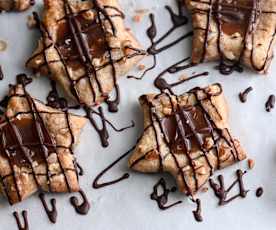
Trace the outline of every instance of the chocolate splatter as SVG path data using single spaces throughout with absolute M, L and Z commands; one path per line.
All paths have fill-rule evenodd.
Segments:
M 200 199 L 195 199 L 197 200 L 192 199 L 193 202 L 196 203 L 197 207 L 196 210 L 193 211 L 194 217 L 197 222 L 202 222 L 203 220 L 202 214 L 201 201 Z
M 4 79 L 4 75 L 3 70 L 1 64 L 0 67 L 0 80 L 3 80 Z
M 182 203 L 182 201 L 178 201 L 169 205 L 166 206 L 166 205 L 168 201 L 168 197 L 171 192 L 175 192 L 175 187 L 174 187 L 170 189 L 167 188 L 166 181 L 162 178 L 154 185 L 153 190 L 153 191 L 150 196 L 151 199 L 156 201 L 158 205 L 159 209 L 164 210 L 168 209 Z M 163 192 L 159 193 L 158 189 L 162 189 L 162 191 Z
M 239 98 L 242 103 L 244 103 L 248 100 L 247 99 L 248 94 L 254 89 L 252 87 L 248 87 L 248 88 L 244 90 L 244 91 L 239 93 Z
M 52 223 L 56 223 L 57 219 L 57 214 L 58 216 L 56 205 L 56 199 L 52 198 L 50 201 L 51 207 L 50 209 L 45 199 L 45 195 L 44 193 L 40 193 L 39 196 L 40 199 L 47 215 L 49 219 Z
M 263 188 L 261 187 L 259 187 L 256 191 L 256 195 L 258 198 L 262 196 L 264 192 Z
M 265 107 L 267 112 L 271 112 L 275 105 L 275 95 L 270 95 L 266 103 L 265 102 Z
M 84 190 L 80 190 L 79 193 L 80 194 L 83 201 L 81 204 L 76 196 L 74 196 L 70 197 L 70 202 L 73 207 L 74 207 L 76 212 L 81 215 L 85 215 L 88 214 L 88 213 L 90 209 L 90 204 L 87 198 L 87 197 L 83 191 Z
M 21 85 L 25 86 L 31 83 L 32 82 L 32 78 L 27 76 L 26 74 L 22 73 L 20 75 L 19 73 L 16 77 L 16 80 L 17 84 L 21 84 Z
M 219 205 L 225 205 L 238 198 L 239 197 L 244 198 L 246 197 L 249 190 L 247 190 L 244 188 L 243 177 L 246 173 L 239 169 L 236 172 L 237 179 L 227 188 L 225 188 L 224 179 L 225 178 L 221 175 L 218 176 L 218 178 L 219 184 L 215 183 L 213 179 L 209 179 L 209 181 L 210 185 L 214 192 L 216 196 L 219 200 Z M 240 185 L 239 186 L 239 193 L 229 198 L 227 196 L 232 189 L 233 189 L 236 184 Z
M 19 230 L 29 230 L 28 216 L 28 212 L 25 210 L 23 211 L 22 211 L 23 221 L 24 221 L 23 224 L 21 223 L 18 212 L 13 212 L 13 216 L 14 216 Z
M 84 174 L 84 170 L 82 166 L 77 162 L 76 165 L 78 170 L 78 174 L 81 176 L 85 175 Z

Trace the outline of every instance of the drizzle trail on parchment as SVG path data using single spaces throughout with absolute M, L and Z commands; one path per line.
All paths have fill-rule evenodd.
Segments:
M 152 56 L 153 58 L 153 65 L 145 69 L 141 75 L 137 77 L 135 76 L 128 76 L 128 78 L 139 80 L 143 79 L 143 78 L 147 73 L 155 68 L 157 64 L 157 55 L 169 49 L 174 46 L 180 42 L 193 35 L 193 32 L 191 31 L 188 32 L 176 39 L 160 47 L 157 47 L 161 44 L 169 37 L 170 37 L 173 32 L 182 27 L 188 23 L 188 19 L 185 15 L 185 11 L 183 2 L 181 0 L 177 0 L 177 3 L 178 11 L 176 14 L 169 5 L 165 6 L 165 8 L 168 12 L 169 13 L 172 24 L 171 28 L 168 29 L 160 38 L 156 39 L 157 33 L 156 21 L 154 13 L 149 15 L 150 23 L 151 23 L 149 28 L 147 29 L 146 33 L 151 43 L 150 47 L 147 50 L 148 54 Z

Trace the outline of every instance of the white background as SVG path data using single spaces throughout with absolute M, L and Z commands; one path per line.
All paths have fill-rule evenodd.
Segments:
M 160 211 L 155 202 L 150 200 L 149 195 L 152 191 L 153 186 L 162 175 L 145 175 L 131 172 L 130 178 L 116 185 L 97 190 L 92 189 L 91 185 L 95 176 L 111 162 L 134 145 L 143 128 L 142 123 L 143 119 L 137 100 L 141 94 L 158 91 L 153 87 L 153 81 L 157 74 L 170 65 L 181 59 L 190 55 L 191 40 L 187 39 L 180 44 L 158 56 L 158 67 L 145 77 L 143 81 L 130 80 L 125 78 L 120 81 L 122 96 L 119 114 L 106 114 L 117 126 L 121 127 L 128 124 L 133 119 L 136 123 L 136 127 L 119 134 L 110 130 L 110 145 L 107 149 L 102 148 L 96 133 L 88 123 L 83 133 L 81 142 L 76 151 L 80 164 L 85 168 L 85 176 L 81 177 L 81 186 L 87 194 L 92 206 L 88 216 L 81 216 L 77 215 L 68 201 L 69 195 L 50 195 L 46 198 L 57 197 L 58 220 L 56 225 L 50 224 L 36 194 L 20 204 L 10 207 L 5 199 L 0 199 L 0 229 L 17 229 L 12 213 L 15 210 L 28 210 L 29 214 L 30 229 L 75 229 L 82 230 L 93 229 L 102 230 L 109 229 L 116 230 L 143 229 L 147 230 L 152 229 L 156 230 L 171 229 L 177 230 L 184 229 L 242 229 L 275 229 L 276 205 L 276 141 L 276 110 L 269 113 L 265 112 L 264 104 L 269 95 L 275 93 L 276 85 L 276 63 L 274 59 L 270 73 L 266 76 L 259 76 L 249 71 L 229 76 L 223 76 L 213 69 L 214 63 L 201 65 L 186 72 L 210 70 L 210 76 L 194 80 L 178 87 L 177 92 L 184 92 L 195 85 L 204 86 L 211 83 L 220 82 L 223 86 L 231 111 L 230 122 L 234 135 L 240 139 L 250 158 L 256 159 L 256 167 L 245 176 L 245 186 L 251 190 L 246 199 L 237 200 L 224 207 L 217 207 L 217 200 L 211 190 L 204 194 L 197 194 L 202 200 L 204 223 L 195 222 L 192 212 L 194 205 L 181 194 L 175 193 L 170 196 L 172 202 L 180 199 L 185 201 L 176 207 L 165 211 Z M 24 63 L 36 45 L 37 31 L 27 29 L 26 20 L 31 11 L 41 9 L 41 4 L 39 0 L 37 5 L 27 12 L 18 14 L 0 14 L 0 40 L 5 40 L 8 44 L 8 49 L 0 54 L 0 63 L 5 74 L 5 80 L 0 82 L 0 93 L 3 97 L 7 91 L 8 83 L 15 83 L 15 74 L 28 71 L 24 68 Z M 148 9 L 156 14 L 159 35 L 167 30 L 171 24 L 167 13 L 164 9 L 165 3 L 175 7 L 175 0 L 120 0 L 127 15 L 127 25 L 132 28 L 138 39 L 147 48 L 149 44 L 145 31 L 149 24 L 148 16 L 140 23 L 134 23 L 131 19 L 136 9 Z M 30 93 L 44 101 L 49 89 L 49 82 L 46 78 L 42 77 L 33 82 L 30 87 Z M 103 178 L 107 180 L 117 177 L 128 171 L 126 158 Z M 247 161 L 221 171 L 225 176 L 227 184 L 233 181 L 235 168 L 246 169 Z M 255 89 L 250 94 L 246 105 L 239 102 L 238 93 L 251 85 Z M 264 186 L 264 196 L 258 199 L 255 195 L 255 189 L 260 186 Z M 190 30 L 189 25 L 179 29 L 170 39 L 178 36 Z M 143 63 L 150 66 L 151 58 L 146 58 Z M 173 177 L 165 175 L 166 179 L 174 183 Z M 176 81 L 181 73 L 170 77 Z

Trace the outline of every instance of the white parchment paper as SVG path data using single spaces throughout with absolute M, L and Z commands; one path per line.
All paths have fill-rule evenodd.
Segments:
M 69 195 L 50 195 L 46 197 L 57 197 L 58 220 L 56 225 L 50 224 L 39 200 L 36 195 L 17 205 L 10 207 L 4 199 L 0 199 L 0 230 L 17 229 L 12 213 L 15 210 L 20 211 L 24 209 L 28 210 L 29 214 L 30 229 L 70 229 L 86 230 L 91 229 L 104 230 L 108 229 L 117 230 L 158 230 L 171 229 L 175 230 L 190 229 L 223 229 L 227 230 L 252 229 L 275 229 L 276 203 L 276 110 L 268 114 L 265 110 L 264 105 L 269 95 L 275 93 L 276 85 L 276 59 L 272 63 L 270 73 L 265 76 L 259 76 L 249 71 L 240 74 L 236 73 L 229 76 L 223 76 L 213 69 L 214 63 L 201 65 L 186 72 L 197 71 L 210 71 L 210 76 L 194 80 L 178 87 L 176 92 L 180 93 L 196 86 L 204 86 L 211 83 L 219 82 L 223 85 L 225 94 L 228 100 L 230 109 L 230 122 L 234 135 L 240 139 L 249 156 L 256 161 L 256 167 L 245 176 L 246 187 L 251 190 L 246 199 L 235 201 L 224 207 L 217 207 L 217 200 L 211 190 L 198 196 L 202 199 L 204 223 L 196 223 L 191 212 L 196 207 L 182 195 L 177 193 L 170 196 L 172 202 L 180 199 L 184 201 L 181 205 L 166 211 L 160 211 L 155 202 L 150 200 L 149 195 L 152 191 L 153 186 L 162 175 L 147 175 L 131 172 L 130 178 L 118 184 L 98 190 L 94 190 L 91 185 L 95 176 L 111 162 L 135 144 L 137 137 L 141 134 L 143 118 L 137 100 L 141 94 L 158 91 L 153 87 L 153 81 L 157 74 L 170 65 L 190 55 L 191 40 L 187 39 L 176 46 L 158 56 L 158 67 L 146 76 L 143 81 L 137 81 L 124 78 L 120 81 L 122 96 L 119 113 L 106 115 L 118 127 L 128 125 L 132 119 L 136 122 L 136 127 L 119 134 L 110 130 L 110 145 L 107 149 L 102 148 L 96 133 L 91 126 L 87 125 L 82 135 L 81 142 L 76 151 L 80 164 L 85 168 L 85 174 L 81 179 L 81 184 L 91 202 L 91 210 L 87 216 L 78 216 L 68 202 Z M 26 25 L 27 16 L 31 14 L 32 10 L 41 10 L 42 1 L 37 1 L 36 6 L 27 12 L 16 14 L 0 14 L 0 39 L 8 42 L 8 49 L 4 52 L 0 52 L 0 63 L 5 74 L 5 79 L 0 82 L 0 96 L 4 96 L 7 92 L 8 84 L 15 82 L 15 74 L 22 72 L 28 72 L 24 67 L 25 62 L 37 44 L 38 31 L 28 29 Z M 156 14 L 159 35 L 166 31 L 170 25 L 169 15 L 164 9 L 164 4 L 169 4 L 175 7 L 175 0 L 120 0 L 127 15 L 127 26 L 132 27 L 139 41 L 146 47 L 150 44 L 144 32 L 149 25 L 148 16 L 139 23 L 134 23 L 131 18 L 136 9 L 146 9 Z M 29 88 L 31 93 L 38 98 L 45 100 L 49 87 L 49 81 L 44 77 L 39 77 Z M 103 178 L 107 180 L 116 178 L 127 171 L 127 160 L 125 159 Z M 248 162 L 245 161 L 220 172 L 225 175 L 226 183 L 233 182 L 235 168 L 246 168 Z M 254 89 L 248 97 L 248 102 L 242 105 L 238 98 L 238 93 L 251 85 Z M 179 29 L 170 39 L 171 39 L 191 30 L 189 25 Z M 255 195 L 255 189 L 260 186 L 264 186 L 264 196 L 258 199 Z M 163 175 L 170 183 L 175 184 L 173 178 L 167 175 Z M 147 58 L 142 62 L 146 65 L 151 65 L 151 58 Z M 182 73 L 170 77 L 176 80 Z

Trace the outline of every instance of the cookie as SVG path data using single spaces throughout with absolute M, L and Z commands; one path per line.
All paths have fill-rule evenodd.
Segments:
M 0 128 L 1 139 L 0 146 L 0 190 L 7 198 L 12 205 L 25 199 L 38 190 L 50 192 L 74 192 L 79 191 L 78 175 L 77 175 L 75 158 L 73 154 L 73 148 L 77 143 L 81 130 L 86 122 L 85 118 L 55 109 L 47 106 L 41 102 L 31 97 L 23 85 L 11 86 L 7 107 L 5 112 L 1 119 Z
M 193 28 L 194 30 L 192 56 L 192 62 L 196 64 L 209 61 L 220 61 L 219 69 L 221 73 L 228 74 L 235 70 L 242 71 L 241 65 L 246 66 L 259 73 L 266 73 L 270 66 L 273 55 L 273 49 L 275 44 L 276 26 L 276 6 L 274 0 L 185 0 L 185 4 L 192 14 Z
M 233 138 L 229 130 L 228 119 L 228 110 L 221 85 L 215 84 L 205 88 L 195 88 L 184 94 L 179 96 L 164 92 L 160 94 L 154 94 L 144 95 L 140 97 L 140 101 L 144 114 L 144 132 L 129 160 L 129 167 L 134 170 L 146 173 L 163 172 L 167 172 L 173 175 L 176 179 L 180 191 L 193 196 L 208 180 L 215 170 L 224 168 L 246 158 L 246 154 L 240 145 L 239 141 Z
M 0 0 L 0 12 L 3 11 L 22 11 L 26 10 L 31 7 L 31 6 L 35 4 L 35 1 L 33 0 Z
M 44 0 L 44 12 L 42 21 L 39 26 L 42 36 L 39 42 L 37 49 L 27 63 L 27 67 L 31 68 L 44 74 L 49 73 L 51 77 L 61 85 L 70 96 L 74 98 L 81 104 L 87 106 L 93 106 L 105 101 L 108 103 L 110 109 L 115 111 L 120 99 L 119 88 L 117 80 L 121 76 L 125 74 L 137 64 L 145 54 L 140 45 L 129 30 L 124 26 L 124 15 L 119 6 L 117 0 L 96 0 L 90 1 Z M 115 99 L 111 99 L 109 95 L 113 88 L 115 88 Z

